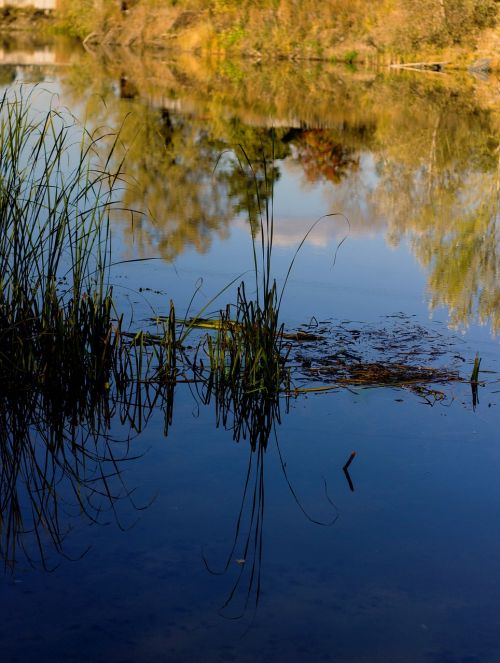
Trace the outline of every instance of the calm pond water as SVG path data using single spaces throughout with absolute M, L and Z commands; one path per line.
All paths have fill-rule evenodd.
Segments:
M 475 408 L 467 382 L 441 386 L 443 401 L 407 389 L 357 388 L 301 396 L 281 403 L 266 445 L 253 450 L 246 439 L 234 440 L 234 420 L 222 425 L 213 406 L 203 404 L 189 385 L 178 385 L 167 436 L 165 408 L 152 406 L 139 434 L 116 415 L 108 439 L 100 442 L 105 460 L 75 470 L 87 499 L 78 501 L 80 486 L 56 470 L 50 490 L 58 510 L 57 527 L 65 542 L 58 551 L 48 523 L 22 535 L 0 584 L 2 661 L 361 661 L 500 662 L 500 424 L 499 339 L 500 325 L 499 128 L 498 82 L 461 75 L 354 71 L 316 63 L 250 63 L 167 55 L 145 58 L 129 52 L 86 52 L 75 46 L 5 42 L 0 50 L 1 89 L 38 85 L 34 98 L 39 109 L 63 104 L 91 128 L 121 129 L 127 175 L 121 194 L 124 207 L 138 211 L 133 217 L 117 214 L 112 226 L 114 260 L 152 259 L 117 264 L 111 275 L 120 307 L 141 327 L 154 312 L 167 313 L 170 297 L 183 313 L 198 286 L 192 310 L 216 311 L 234 296 L 232 287 L 212 301 L 228 284 L 253 268 L 249 226 L 257 222 L 255 189 L 227 149 L 243 146 L 263 193 L 262 149 L 276 158 L 266 166 L 274 184 L 274 272 L 281 285 L 296 249 L 316 219 L 328 214 L 307 238 L 297 258 L 283 298 L 282 318 L 290 329 L 314 319 L 359 330 L 371 352 L 383 352 L 398 342 L 410 353 L 457 368 L 468 379 L 477 351 L 486 370 Z M 18 484 L 19 512 L 12 494 L 2 494 L 2 552 L 6 551 L 5 526 L 35 508 L 26 487 Z M 342 469 L 353 449 L 357 454 L 348 471 L 352 487 Z

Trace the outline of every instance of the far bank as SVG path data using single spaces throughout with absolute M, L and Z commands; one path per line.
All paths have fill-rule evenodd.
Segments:
M 56 19 L 58 28 L 84 40 L 105 45 L 129 46 L 138 49 L 156 49 L 184 52 L 236 55 L 258 59 L 301 59 L 379 65 L 387 64 L 414 63 L 464 69 L 472 67 L 485 71 L 500 69 L 500 34 L 498 18 L 500 2 L 496 0 L 423 0 L 419 4 L 409 0 L 377 0 L 367 3 L 362 0 L 323 0 L 302 0 L 299 4 L 293 0 L 125 0 L 110 3 L 102 0 L 60 0 Z

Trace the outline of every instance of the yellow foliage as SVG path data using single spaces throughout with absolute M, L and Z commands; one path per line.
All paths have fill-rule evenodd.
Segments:
M 274 56 L 313 57 L 344 59 L 344 53 L 356 51 L 358 59 L 377 59 L 389 51 L 407 55 L 431 48 L 435 51 L 457 45 L 472 48 L 480 32 L 497 24 L 498 14 L 495 0 L 411 0 L 319 0 L 177 0 L 165 3 L 158 0 L 139 0 L 122 21 L 123 27 L 134 22 L 134 15 L 146 8 L 151 20 L 147 30 L 140 37 L 143 41 L 168 46 L 176 41 L 183 48 L 217 49 Z M 70 9 L 76 22 L 83 20 L 78 16 L 89 16 L 87 11 L 79 12 L 73 1 L 62 0 Z M 163 17 L 165 8 L 174 13 L 178 20 L 166 22 Z M 74 0 L 83 7 L 93 0 Z

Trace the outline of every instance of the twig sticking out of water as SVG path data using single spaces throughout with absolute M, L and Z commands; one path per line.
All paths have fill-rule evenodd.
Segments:
M 356 456 L 357 455 L 355 451 L 353 451 L 350 455 L 347 461 L 343 467 L 343 471 L 346 477 L 349 486 L 351 491 L 354 492 L 354 486 L 351 478 L 349 474 L 348 469 L 352 462 Z
M 476 354 L 470 381 L 472 394 L 472 401 L 473 409 L 474 411 L 479 403 L 478 393 L 479 379 L 479 374 L 481 359 L 478 352 Z
M 343 467 L 343 471 L 347 471 L 350 465 L 356 456 L 356 451 L 353 451 L 350 455 L 347 461 Z

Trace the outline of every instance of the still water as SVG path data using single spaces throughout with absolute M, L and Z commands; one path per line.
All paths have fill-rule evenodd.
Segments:
M 315 320 L 373 330 L 371 338 L 401 335 L 402 324 L 448 346 L 440 361 L 455 366 L 468 378 L 477 351 L 486 370 L 475 408 L 468 383 L 443 386 L 444 399 L 436 401 L 404 389 L 356 388 L 300 396 L 282 404 L 266 445 L 254 449 L 217 418 L 217 413 L 184 384 L 177 388 L 167 437 L 164 409 L 152 407 L 140 433 L 116 416 L 100 456 L 116 470 L 103 482 L 102 463 L 89 463 L 71 484 L 60 474 L 51 487 L 63 546 L 56 546 L 48 524 L 22 535 L 0 585 L 2 661 L 52 661 L 500 661 L 500 537 L 499 340 L 500 314 L 499 145 L 500 123 L 498 81 L 464 75 L 354 71 L 316 63 L 253 63 L 170 55 L 142 57 L 130 52 L 87 52 L 67 44 L 4 43 L 0 79 L 3 89 L 36 84 L 36 106 L 64 105 L 91 129 L 121 133 L 125 177 L 120 195 L 125 208 L 138 211 L 113 218 L 114 286 L 121 307 L 140 327 L 153 313 L 167 313 L 170 297 L 184 313 L 197 289 L 191 309 L 215 311 L 234 295 L 226 285 L 252 269 L 251 227 L 257 227 L 257 190 L 264 196 L 262 150 L 268 155 L 267 176 L 274 181 L 274 272 L 281 285 L 296 249 L 316 219 L 328 214 L 305 239 L 286 287 L 281 314 L 288 328 Z M 252 183 L 231 152 L 240 145 L 255 169 Z M 20 517 L 11 495 L 2 497 L 2 523 Z M 22 513 L 33 508 L 29 492 L 18 486 Z M 350 484 L 342 469 L 353 449 L 357 454 L 349 469 Z

